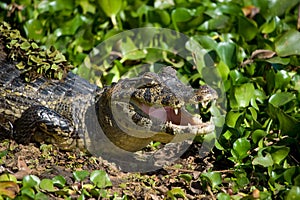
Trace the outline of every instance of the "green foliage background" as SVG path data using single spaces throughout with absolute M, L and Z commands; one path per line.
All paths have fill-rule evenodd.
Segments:
M 0 2 L 1 12 L 1 19 L 6 21 L 23 32 L 26 37 L 33 39 L 46 48 L 54 46 L 66 55 L 69 61 L 75 66 L 79 66 L 94 47 L 106 39 L 124 30 L 148 26 L 170 28 L 188 35 L 201 44 L 213 59 L 216 67 L 224 82 L 228 103 L 228 108 L 223 132 L 216 144 L 214 151 L 218 162 L 228 163 L 228 169 L 234 169 L 232 176 L 222 180 L 220 172 L 209 172 L 203 176 L 217 193 L 218 199 L 230 199 L 229 194 L 225 194 L 220 188 L 225 184 L 230 184 L 233 190 L 233 194 L 240 194 L 244 192 L 244 198 L 251 197 L 251 191 L 260 190 L 260 199 L 295 199 L 300 198 L 300 174 L 299 161 L 300 150 L 299 143 L 300 121 L 299 105 L 300 101 L 300 78 L 299 69 L 300 42 L 299 0 L 282 1 L 278 0 L 216 0 L 212 1 L 204 0 L 144 0 L 80 0 L 51 0 L 47 1 L 35 0 L 16 0 L 11 2 Z M 138 65 L 129 58 L 117 63 L 113 66 L 105 66 L 101 69 L 103 73 L 102 82 L 109 83 L 120 78 L 122 74 Z M 199 82 L 196 71 L 189 67 L 177 65 L 180 61 L 174 62 L 180 72 L 188 77 L 191 82 Z M 142 55 L 138 62 L 148 62 Z M 170 61 L 158 54 L 164 63 Z M 240 195 L 231 195 L 231 198 L 240 199 Z M 100 84 L 98 78 L 92 80 Z

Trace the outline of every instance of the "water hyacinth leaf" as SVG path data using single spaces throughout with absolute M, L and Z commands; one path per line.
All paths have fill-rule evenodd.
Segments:
M 287 92 L 280 92 L 282 93 L 277 93 L 272 95 L 269 100 L 269 103 L 273 105 L 273 106 L 278 108 L 278 107 L 282 106 L 295 99 L 296 99 L 295 95 L 293 93 Z
M 265 156 L 259 154 L 258 156 L 253 159 L 252 164 L 255 165 L 260 165 L 264 167 L 268 167 L 273 165 L 274 163 L 272 159 L 272 158 L 271 154 L 267 153 L 266 154 Z
M 296 200 L 300 199 L 300 186 L 293 186 L 287 193 L 286 198 L 284 199 L 291 200 Z
M 42 190 L 43 188 L 43 190 L 51 192 L 56 191 L 56 190 L 54 186 L 53 181 L 50 179 L 42 179 L 39 185 Z
M 59 175 L 57 176 L 55 176 L 52 180 L 54 185 L 55 185 L 61 188 L 65 186 L 66 182 L 66 180 L 63 176 Z
M 279 165 L 287 156 L 289 154 L 290 150 L 288 147 L 283 147 L 278 150 L 272 153 L 271 154 L 272 158 L 274 162 L 274 163 Z
M 219 42 L 217 46 L 217 52 L 220 58 L 229 68 L 233 68 L 235 66 L 236 60 L 236 47 L 234 43 L 228 42 Z
M 90 180 L 99 188 L 104 188 L 112 186 L 112 182 L 111 182 L 109 177 L 105 171 L 101 170 L 96 170 L 91 173 Z
M 226 122 L 227 126 L 232 127 L 230 128 L 235 128 L 236 126 L 236 124 L 238 120 L 243 113 L 236 112 L 232 111 L 229 111 L 226 116 Z
M 29 188 L 37 186 L 40 184 L 40 180 L 37 176 L 33 175 L 28 175 L 24 177 L 22 181 L 23 187 L 27 187 Z
M 10 174 L 2 174 L 0 177 L 0 181 L 11 181 L 16 183 L 17 181 L 16 177 L 14 175 Z
M 242 159 L 248 156 L 248 151 L 250 150 L 251 146 L 249 141 L 245 138 L 240 138 L 238 139 L 234 142 L 233 147 L 234 155 L 232 156 L 237 156 L 238 161 L 239 160 L 243 160 Z
M 22 188 L 21 192 L 22 196 L 27 196 L 27 199 L 29 197 L 31 199 L 35 199 L 35 192 L 33 188 L 27 187 L 26 188 Z
M 81 170 L 83 171 L 77 171 L 73 172 L 73 175 L 76 181 L 83 181 L 89 174 L 89 172 L 85 170 Z
M 239 86 L 234 89 L 234 95 L 239 107 L 247 107 L 249 104 L 251 99 L 254 97 L 255 93 L 255 89 L 253 83 L 246 83 Z
M 184 22 L 190 20 L 192 18 L 192 14 L 190 10 L 186 8 L 182 7 L 180 8 L 176 8 L 176 9 L 172 11 L 171 16 L 174 23 L 179 22 Z
M 286 134 L 292 137 L 296 137 L 299 133 L 298 133 L 300 129 L 300 121 L 291 116 L 290 116 L 283 111 L 279 108 L 276 107 L 271 104 L 268 104 L 267 109 L 268 114 L 272 117 L 270 118 L 277 119 L 279 122 L 279 127 L 282 132 L 282 134 Z
M 221 173 L 217 172 L 206 172 L 208 173 L 203 173 L 202 172 L 201 177 L 205 177 L 209 182 L 211 185 L 213 189 L 217 187 L 218 185 L 222 183 L 222 180 Z
M 42 21 L 40 21 L 36 19 L 30 19 L 25 23 L 24 27 L 26 34 L 28 37 L 37 41 L 43 39 L 44 35 L 44 28 L 41 22 Z
M 256 35 L 258 31 L 257 26 L 255 22 L 245 17 L 241 16 L 238 19 L 238 31 L 241 36 L 247 41 L 249 41 L 253 39 Z
M 300 47 L 298 44 L 298 43 L 300 39 L 300 33 L 297 31 L 293 29 L 290 30 L 278 38 L 278 39 L 275 43 L 275 50 L 278 56 L 284 57 L 287 56 L 296 55 L 300 55 Z
M 121 10 L 122 4 L 122 0 L 112 0 L 114 1 L 108 0 L 97 0 L 98 4 L 102 9 L 107 16 L 110 17 L 117 15 L 120 10 Z
M 256 130 L 252 133 L 252 139 L 254 143 L 258 143 L 259 140 L 267 135 L 267 134 L 268 133 L 263 130 L 258 129 Z

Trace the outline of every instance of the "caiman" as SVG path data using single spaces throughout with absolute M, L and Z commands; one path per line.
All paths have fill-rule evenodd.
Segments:
M 84 148 L 89 146 L 89 142 L 97 137 L 89 138 L 86 116 L 90 110 L 94 110 L 97 123 L 108 139 L 118 147 L 127 151 L 134 152 L 146 147 L 152 141 L 157 141 L 168 144 L 177 134 L 191 134 L 196 135 L 208 133 L 214 131 L 214 125 L 210 120 L 203 122 L 199 114 L 193 114 L 186 109 L 186 105 L 192 105 L 195 111 L 200 106 L 206 105 L 217 98 L 217 93 L 210 87 L 205 85 L 195 89 L 182 83 L 176 76 L 176 71 L 171 67 L 165 67 L 159 73 L 147 72 L 135 78 L 124 79 L 102 88 L 92 84 L 71 72 L 67 72 L 61 80 L 52 79 L 44 76 L 38 76 L 29 81 L 25 78 L 22 70 L 17 67 L 18 61 L 12 57 L 2 39 L 1 47 L 0 62 L 0 132 L 9 132 L 17 143 L 41 142 L 51 143 L 66 151 L 77 147 Z

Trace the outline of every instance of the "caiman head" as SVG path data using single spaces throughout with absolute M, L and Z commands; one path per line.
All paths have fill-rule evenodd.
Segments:
M 174 136 L 184 136 L 181 138 L 188 138 L 212 132 L 215 127 L 212 121 L 208 119 L 203 120 L 201 116 L 204 109 L 207 112 L 210 103 L 218 98 L 217 92 L 207 85 L 202 86 L 198 89 L 194 89 L 190 86 L 184 84 L 176 77 L 176 70 L 170 67 L 165 67 L 159 74 L 148 72 L 137 78 L 123 79 L 109 87 L 105 88 L 98 102 L 98 120 L 106 135 L 114 144 L 123 149 L 129 151 L 136 151 L 146 146 L 151 141 L 158 141 L 164 143 L 173 142 Z

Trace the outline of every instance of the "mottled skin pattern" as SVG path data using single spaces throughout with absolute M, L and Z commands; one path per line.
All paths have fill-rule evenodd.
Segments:
M 184 108 L 186 104 L 204 104 L 217 98 L 216 92 L 206 85 L 196 90 L 181 83 L 176 76 L 176 71 L 170 67 L 164 68 L 161 73 L 157 74 L 149 72 L 136 78 L 122 80 L 102 89 L 86 81 L 70 72 L 63 80 L 51 80 L 41 77 L 29 83 L 25 82 L 19 71 L 15 68 L 15 64 L 8 62 L 5 56 L 0 55 L 0 132 L 9 132 L 16 141 L 25 144 L 31 141 L 53 143 L 62 149 L 69 150 L 75 147 L 84 148 L 89 148 L 90 140 L 97 140 L 97 130 L 90 134 L 86 126 L 87 120 L 91 118 L 98 123 L 109 140 L 122 149 L 133 152 L 141 149 L 146 146 L 152 141 L 158 141 L 166 143 L 172 140 L 176 134 L 180 134 L 184 137 L 191 134 L 195 135 L 208 133 L 214 131 L 214 125 L 210 122 L 202 122 L 200 118 L 191 114 Z M 91 110 L 95 111 L 96 116 L 88 116 Z

